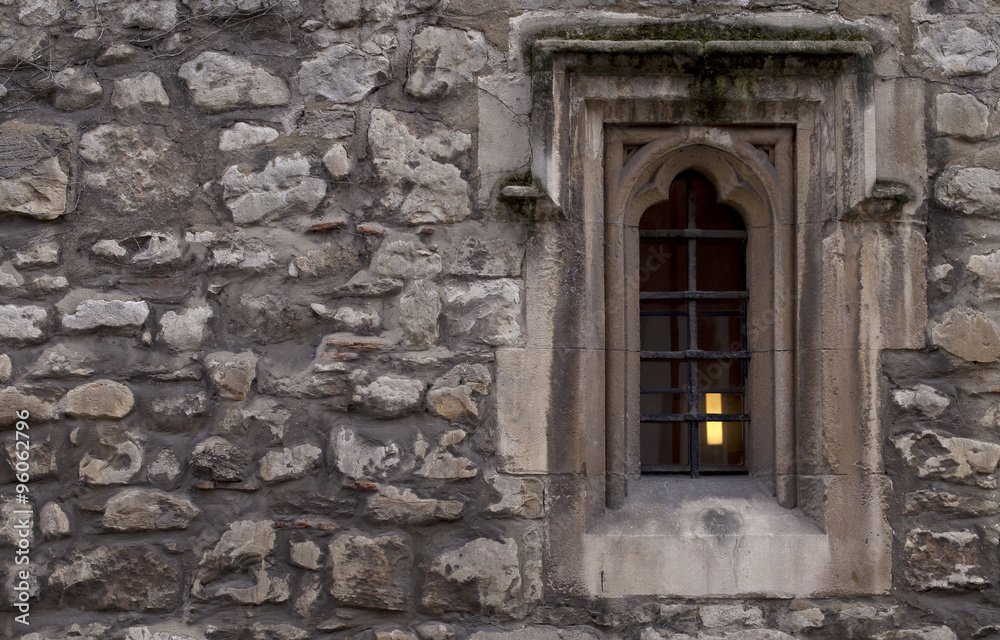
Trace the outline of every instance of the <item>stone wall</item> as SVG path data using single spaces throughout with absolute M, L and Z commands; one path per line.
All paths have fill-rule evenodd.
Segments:
M 995 473 L 1000 455 L 1000 162 L 995 141 L 1000 129 L 1000 9 L 986 0 L 825 0 L 550 2 L 543 0 L 0 0 L 0 424 L 5 460 L 0 469 L 1 632 L 3 637 L 227 640 L 349 638 L 389 640 L 808 639 L 936 640 L 1000 637 L 1000 506 Z M 574 596 L 549 579 L 562 533 L 545 518 L 556 477 L 505 474 L 496 431 L 498 349 L 529 344 L 523 257 L 547 219 L 497 199 L 501 185 L 530 168 L 530 79 L 522 60 L 523 19 L 591 26 L 626 21 L 631 13 L 666 18 L 766 15 L 795 27 L 819 16 L 869 28 L 881 41 L 875 74 L 909 83 L 897 100 L 924 99 L 927 150 L 896 161 L 928 182 L 907 185 L 919 197 L 912 210 L 927 223 L 929 324 L 926 349 L 883 353 L 882 451 L 892 484 L 893 593 L 869 598 L 757 599 L 594 598 Z

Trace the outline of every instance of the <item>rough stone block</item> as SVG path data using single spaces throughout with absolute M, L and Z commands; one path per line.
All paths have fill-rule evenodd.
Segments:
M 402 331 L 402 343 L 404 347 L 414 350 L 426 350 L 435 345 L 439 337 L 438 320 L 441 310 L 441 301 L 437 290 L 433 285 L 420 281 L 408 285 L 404 290 L 397 303 L 396 310 L 398 314 L 399 327 Z
M 361 0 L 325 0 L 323 6 L 323 13 L 329 27 L 334 29 L 353 26 L 360 22 Z
M 417 119 L 413 116 L 377 109 L 372 112 L 368 136 L 376 167 L 387 189 L 383 202 L 386 207 L 398 211 L 402 221 L 407 224 L 448 223 L 464 220 L 470 213 L 468 183 L 462 178 L 460 168 L 447 163 L 456 159 L 471 147 L 471 136 L 460 132 L 451 132 L 438 125 L 432 125 L 428 134 L 418 135 Z
M 192 451 L 190 462 L 193 474 L 197 477 L 207 478 L 221 482 L 239 482 L 243 480 L 249 460 L 249 454 L 246 450 L 236 446 L 220 436 L 212 436 L 198 444 Z
M 15 120 L 10 120 L 0 125 L 0 213 L 17 213 L 41 220 L 53 220 L 66 212 L 69 180 L 65 166 L 60 162 L 58 146 L 69 144 L 69 132 L 57 127 L 37 125 Z
M 985 363 L 994 362 L 1000 359 L 1000 329 L 980 311 L 969 308 L 956 308 L 948 311 L 939 323 L 931 329 L 931 338 L 933 343 L 968 361 Z
M 16 268 L 55 266 L 59 264 L 60 256 L 60 249 L 58 244 L 54 242 L 40 242 L 15 253 L 12 263 Z
M 488 509 L 490 513 L 500 515 L 531 519 L 540 518 L 545 514 L 544 485 L 540 478 L 525 478 L 498 474 L 489 479 L 491 489 L 499 494 L 499 499 L 491 501 Z
M 194 59 L 182 65 L 178 74 L 192 93 L 194 102 L 199 107 L 209 112 L 216 113 L 244 108 L 280 106 L 288 103 L 290 96 L 287 85 L 282 79 L 265 69 L 255 66 L 248 59 L 213 51 L 206 51 Z
M 494 346 L 513 345 L 521 340 L 521 287 L 518 281 L 510 279 L 493 280 L 454 284 L 446 286 L 444 292 L 445 304 L 444 317 L 450 336 L 464 338 Z
M 442 265 L 441 256 L 436 252 L 426 247 L 414 236 L 393 236 L 385 240 L 372 258 L 370 271 L 374 276 L 397 279 L 418 279 L 431 278 L 442 272 Z
M 260 474 L 262 479 L 269 482 L 297 478 L 307 475 L 319 467 L 323 452 L 320 448 L 309 444 L 303 444 L 277 451 L 272 451 L 265 454 L 259 463 Z
M 121 110 L 148 106 L 169 106 L 170 102 L 159 76 L 151 72 L 144 72 L 137 75 L 116 80 L 114 85 L 111 102 L 113 107 Z
M 134 396 L 132 392 L 126 385 L 109 380 L 99 380 L 76 387 L 68 392 L 60 405 L 67 414 L 75 417 L 97 419 L 121 419 L 130 412 L 134 405 Z
M 104 300 L 97 299 L 80 302 L 72 314 L 64 314 L 61 321 L 64 328 L 74 331 L 87 331 L 105 328 L 115 329 L 126 328 L 137 328 L 142 326 L 149 314 L 149 307 L 146 302 L 114 299 Z
M 368 514 L 373 521 L 402 525 L 426 525 L 436 522 L 458 520 L 465 505 L 459 500 L 439 500 L 419 497 L 412 490 L 405 488 L 401 490 L 393 486 L 384 486 L 368 500 Z
M 945 480 L 960 484 L 977 485 L 984 488 L 993 489 L 997 488 L 997 481 L 994 475 L 997 465 L 1000 460 L 1000 445 L 967 438 L 955 438 L 942 436 L 932 431 L 923 431 L 918 434 L 908 433 L 895 438 L 894 444 L 909 465 L 916 468 L 919 477 L 924 478 Z
M 987 587 L 991 582 L 982 574 L 981 561 L 982 554 L 980 537 L 974 532 L 966 530 L 962 531 L 935 532 L 923 529 L 914 529 L 907 533 L 904 550 L 907 564 L 906 578 L 909 585 L 920 591 L 937 590 L 961 590 Z
M 42 507 L 39 513 L 39 528 L 43 538 L 48 540 L 62 538 L 71 534 L 71 527 L 70 522 L 65 512 L 60 505 L 54 502 L 49 502 Z
M 446 552 L 436 557 L 427 569 L 422 605 L 433 613 L 441 613 L 445 611 L 475 611 L 508 613 L 515 609 L 520 602 L 521 578 L 517 544 L 513 539 L 505 538 L 499 541 L 479 537 L 455 550 Z
M 348 44 L 334 44 L 302 63 L 298 74 L 299 88 L 302 95 L 308 98 L 324 98 L 334 103 L 352 104 L 360 101 L 376 88 L 389 82 L 390 63 L 384 55 L 371 55 Z
M 186 529 L 188 525 L 201 511 L 186 497 L 154 489 L 129 488 L 116 494 L 105 503 L 102 525 L 105 529 L 116 531 L 146 531 L 180 529 Z
M 347 150 L 343 144 L 335 144 L 325 153 L 322 159 L 323 165 L 334 180 L 341 180 L 347 177 L 353 169 L 354 165 L 353 161 L 349 158 Z
M 22 411 L 29 411 L 29 424 L 36 421 L 48 421 L 57 418 L 57 413 L 55 405 L 40 397 L 21 391 L 13 386 L 0 389 L 0 426 L 7 427 L 14 425 L 18 421 L 17 412 Z
M 936 112 L 935 129 L 940 134 L 973 140 L 982 139 L 987 134 L 989 115 L 989 108 L 974 96 L 952 93 L 945 93 L 937 96 L 935 100 L 935 108 Z
M 13 371 L 12 363 L 10 357 L 6 354 L 0 354 L 0 383 L 6 383 L 11 379 Z
M 895 403 L 904 410 L 915 410 L 929 418 L 935 418 L 941 415 L 951 404 L 950 398 L 927 385 L 919 384 L 912 388 L 893 390 L 892 397 Z
M 986 74 L 998 66 L 998 52 L 996 43 L 987 35 L 969 26 L 964 21 L 952 20 L 918 25 L 916 47 L 924 56 L 932 68 L 948 77 Z
M 421 30 L 413 37 L 409 68 L 409 76 L 405 86 L 407 93 L 419 99 L 428 100 L 440 99 L 473 82 L 476 73 L 487 63 L 487 53 L 485 39 L 480 32 L 430 26 Z
M 368 608 L 388 610 L 404 610 L 409 607 L 412 599 L 411 576 L 414 560 L 409 537 L 402 534 L 387 534 L 371 537 L 358 533 L 345 533 L 334 538 L 328 546 L 332 567 L 331 595 L 337 600 L 345 604 Z
M 82 459 L 79 465 L 79 476 L 80 480 L 95 486 L 104 486 L 122 484 L 127 484 L 132 481 L 142 468 L 143 460 L 143 450 L 138 444 L 126 438 L 108 436 L 99 440 L 103 448 L 111 450 L 107 458 L 101 458 L 86 454 Z
M 357 480 L 368 480 L 384 478 L 388 471 L 401 463 L 399 447 L 394 444 L 383 445 L 366 443 L 360 440 L 355 432 L 344 427 L 331 431 L 330 448 L 333 466 L 341 473 L 350 478 Z
M 322 556 L 322 550 L 312 539 L 299 542 L 292 542 L 290 546 L 290 560 L 295 566 L 314 571 L 320 569 L 320 560 Z
M 1000 503 L 992 499 L 982 497 L 962 495 L 944 491 L 928 490 L 918 490 L 906 494 L 904 510 L 907 515 L 918 515 L 930 512 L 937 512 L 953 518 L 975 518 L 992 516 L 1000 514 Z
M 1000 171 L 982 167 L 968 167 L 953 165 L 942 173 L 935 183 L 935 198 L 942 206 L 963 214 L 995 218 L 1000 217 Z
M 410 378 L 386 375 L 377 378 L 369 384 L 356 386 L 351 402 L 356 403 L 362 412 L 381 418 L 397 418 L 416 412 L 422 407 L 424 392 L 424 383 Z
M 43 328 L 48 318 L 48 311 L 42 307 L 34 306 L 0 305 L 0 339 L 19 341 L 34 341 L 43 337 Z
M 103 546 L 79 555 L 67 563 L 58 562 L 50 575 L 48 584 L 65 604 L 84 610 L 166 612 L 172 611 L 180 601 L 182 574 L 171 560 L 149 547 Z
M 62 111 L 76 111 L 90 107 L 98 103 L 103 95 L 103 90 L 96 76 L 92 71 L 76 67 L 68 67 L 55 75 L 54 80 L 56 90 L 53 99 L 53 106 Z
M 273 551 L 275 540 L 274 524 L 270 521 L 241 520 L 232 523 L 212 550 L 206 551 L 201 560 L 191 591 L 193 596 L 200 599 L 228 598 L 237 603 L 259 605 L 265 602 L 283 602 L 289 598 L 289 576 L 276 576 L 271 573 L 265 559 Z
M 238 353 L 223 351 L 209 354 L 205 357 L 204 363 L 211 379 L 221 397 L 230 400 L 243 400 L 249 392 L 256 375 L 257 356 L 249 351 Z
M 220 136 L 219 149 L 225 152 L 246 149 L 263 145 L 275 141 L 279 135 L 278 131 L 271 127 L 254 125 L 244 122 L 238 122 L 230 127 L 221 131 Z
M 206 336 L 208 322 L 214 315 L 212 309 L 206 305 L 184 309 L 180 312 L 170 311 L 163 314 L 159 320 L 161 328 L 160 339 L 172 350 L 177 352 L 196 349 L 200 347 Z
M 230 166 L 220 180 L 226 205 L 237 224 L 250 224 L 269 218 L 309 213 L 315 209 L 326 195 L 326 183 L 322 179 L 310 177 L 310 160 L 296 153 L 290 157 L 275 157 L 261 172 L 244 174 L 237 165 Z
M 145 0 L 144 2 L 134 3 L 127 3 L 122 10 L 123 26 L 162 31 L 166 31 L 174 27 L 177 22 L 177 4 L 175 0 Z
M 189 430 L 200 425 L 198 418 L 208 415 L 209 411 L 208 396 L 202 391 L 180 395 L 159 395 L 150 401 L 149 413 L 155 422 L 160 425 L 181 430 Z

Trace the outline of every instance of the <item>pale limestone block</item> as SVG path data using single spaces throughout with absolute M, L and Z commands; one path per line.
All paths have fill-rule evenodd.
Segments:
M 58 503 L 49 502 L 42 507 L 39 514 L 39 524 L 42 535 L 46 540 L 61 538 L 70 535 L 71 531 L 71 526 L 68 518 L 65 512 Z
M 345 178 L 350 174 L 354 166 L 353 160 L 349 158 L 347 150 L 343 144 L 335 144 L 325 153 L 322 159 L 323 165 L 334 180 L 340 180 Z
M 249 60 L 220 52 L 208 51 L 182 65 L 178 74 L 192 93 L 195 105 L 211 113 L 223 112 L 248 107 L 280 106 L 288 103 L 290 95 L 285 81 L 265 69 L 253 65 Z
M 115 531 L 149 531 L 186 529 L 189 524 L 201 511 L 187 497 L 154 489 L 128 488 L 114 495 L 105 504 L 102 525 L 105 529 Z
M 998 64 L 998 56 L 997 45 L 991 37 L 967 25 L 964 21 L 950 20 L 936 23 L 927 23 L 919 25 L 917 29 L 916 49 L 934 69 L 949 77 L 975 75 L 981 75 L 991 72 Z
M 997 480 L 994 474 L 1000 459 L 1000 445 L 967 438 L 947 437 L 928 430 L 917 433 L 907 433 L 893 439 L 894 445 L 908 464 L 916 469 L 918 477 L 944 480 L 961 484 L 977 486 L 988 489 L 996 489 Z
M 269 482 L 297 478 L 307 475 L 319 467 L 323 453 L 320 448 L 310 444 L 303 444 L 277 451 L 271 451 L 264 455 L 259 464 L 260 475 L 263 480 Z
M 894 390 L 892 394 L 893 399 L 897 405 L 904 409 L 909 410 L 915 409 L 928 418 L 936 418 L 950 406 L 950 400 L 946 395 L 942 394 L 932 387 L 923 384 L 919 384 L 912 388 Z
M 42 328 L 48 318 L 48 311 L 42 307 L 34 306 L 0 305 L 0 339 L 24 341 L 37 339 L 43 336 Z
M 320 568 L 320 559 L 322 555 L 322 550 L 316 543 L 310 540 L 290 543 L 290 561 L 296 566 L 310 570 L 316 570 Z
M 220 140 L 218 148 L 222 151 L 233 151 L 251 148 L 270 143 L 277 139 L 279 135 L 278 131 L 271 127 L 254 125 L 244 122 L 238 122 L 220 132 Z
M 358 533 L 346 533 L 333 538 L 328 547 L 332 568 L 331 596 L 342 603 L 380 610 L 405 610 L 410 606 L 412 596 L 410 583 L 414 560 L 409 537 L 403 534 L 387 534 L 371 537 Z
M 0 355 L 0 383 L 6 383 L 11 379 L 13 370 L 11 358 L 5 353 Z
M 27 411 L 29 415 L 28 421 L 29 425 L 35 421 L 47 421 L 55 419 L 58 414 L 55 405 L 40 397 L 22 392 L 15 387 L 11 386 L 0 390 L 0 426 L 7 427 L 14 425 L 19 419 L 16 413 Z
M 144 72 L 137 75 L 123 78 L 115 81 L 111 101 L 113 107 L 120 110 L 135 108 L 149 105 L 154 106 L 169 106 L 170 102 L 159 76 L 151 72 Z
M 228 400 L 243 400 L 249 392 L 256 375 L 257 356 L 250 351 L 242 352 L 238 354 L 225 351 L 208 354 L 205 358 L 204 363 L 207 371 L 220 396 Z
M 424 525 L 436 522 L 457 520 L 460 516 L 464 506 L 462 502 L 455 500 L 439 500 L 420 497 L 408 488 L 400 489 L 393 486 L 379 487 L 378 493 L 370 497 L 368 503 L 368 515 L 374 522 L 386 522 L 398 525 Z
M 496 378 L 497 412 L 496 416 L 498 465 L 501 471 L 514 474 L 529 473 L 546 473 L 548 469 L 546 426 L 548 422 L 550 375 L 552 352 L 541 349 L 499 349 L 496 356 Z
M 283 217 L 288 215 L 309 213 L 317 207 L 326 194 L 326 181 L 310 176 L 310 161 L 297 152 L 289 157 L 276 157 L 260 172 L 244 174 L 237 165 L 230 166 L 220 180 L 226 205 L 237 224 L 248 224 L 257 222 L 268 217 Z
M 358 480 L 368 480 L 384 478 L 390 470 L 398 466 L 401 461 L 399 448 L 394 442 L 387 445 L 366 443 L 360 440 L 355 432 L 343 426 L 336 430 L 332 430 L 330 436 L 330 451 L 333 465 L 339 472 L 350 478 Z
M 474 81 L 476 73 L 487 63 L 487 53 L 484 35 L 475 31 L 429 26 L 418 32 L 413 38 L 409 66 L 409 75 L 405 88 L 407 93 L 421 100 L 437 100 Z
M 60 254 L 59 245 L 54 242 L 43 242 L 34 244 L 21 251 L 16 252 L 13 261 L 13 265 L 18 268 L 31 267 L 36 267 L 55 266 L 59 264 Z
M 934 344 L 967 361 L 988 363 L 1000 360 L 1000 332 L 995 324 L 980 311 L 969 308 L 956 308 L 948 311 L 940 322 L 931 329 L 931 339 Z
M 982 139 L 986 134 L 988 126 L 989 108 L 972 95 L 945 93 L 937 96 L 935 100 L 935 108 L 936 112 L 935 129 L 940 134 L 973 140 Z
M 161 328 L 160 339 L 171 349 L 175 351 L 193 350 L 199 348 L 204 340 L 207 332 L 207 324 L 214 314 L 209 306 L 204 305 L 185 309 L 179 313 L 174 311 L 167 312 L 161 316 L 159 321 Z
M 98 419 L 120 419 L 127 415 L 134 406 L 134 397 L 132 392 L 126 385 L 109 380 L 99 380 L 76 387 L 68 392 L 60 405 L 67 414 L 76 417 Z
M 82 459 L 79 466 L 79 474 L 80 480 L 96 486 L 105 486 L 119 484 L 128 484 L 139 472 L 142 466 L 143 458 L 143 451 L 136 443 L 128 440 L 119 441 L 107 437 L 101 439 L 101 444 L 112 449 L 112 453 L 108 459 L 94 457 L 88 453 Z
M 336 44 L 328 47 L 302 63 L 298 74 L 299 90 L 307 98 L 323 97 L 333 103 L 352 104 L 358 102 L 379 86 L 386 84 L 389 80 L 389 61 L 384 55 L 371 55 L 348 44 Z
M 512 538 L 504 538 L 500 541 L 478 538 L 454 550 L 443 553 L 434 559 L 427 571 L 427 580 L 421 605 L 433 612 L 452 611 L 473 606 L 496 611 L 509 611 L 518 605 L 517 588 L 521 582 L 518 544 Z M 461 597 L 456 594 L 456 585 L 470 583 L 475 585 L 474 590 L 462 590 Z M 456 596 L 474 600 L 471 602 L 461 602 Z
M 99 102 L 103 94 L 103 90 L 95 74 L 85 69 L 74 67 L 68 67 L 55 75 L 54 80 L 56 87 L 56 91 L 53 101 L 53 106 L 62 111 L 77 111 L 94 105 Z

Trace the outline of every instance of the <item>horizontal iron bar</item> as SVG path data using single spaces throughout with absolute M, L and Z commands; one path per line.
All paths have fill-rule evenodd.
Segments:
M 737 414 L 718 414 L 696 413 L 686 413 L 682 414 L 645 414 L 640 416 L 640 422 L 689 422 L 694 421 L 698 422 L 713 421 L 729 422 L 746 421 L 750 420 L 750 414 L 743 413 Z
M 665 230 L 640 230 L 639 234 L 641 238 L 702 238 L 725 239 L 744 239 L 748 236 L 746 231 L 730 230 L 677 229 L 667 229 Z
M 640 473 L 644 474 L 675 475 L 690 475 L 691 468 L 690 465 L 640 465 Z M 717 465 L 699 465 L 698 470 L 698 474 L 713 475 L 743 475 L 747 474 L 747 468 L 742 465 L 723 466 Z
M 670 291 L 666 292 L 640 292 L 640 300 L 704 300 L 727 299 L 747 299 L 749 295 L 747 291 Z
M 695 314 L 696 317 L 741 317 L 745 314 L 740 310 L 702 310 L 698 309 Z M 687 317 L 689 313 L 685 310 L 679 311 L 640 310 L 640 317 L 658 317 L 662 316 L 683 317 Z
M 689 389 L 683 388 L 671 388 L 655 389 L 640 389 L 640 394 L 659 394 L 663 393 L 680 394 L 687 394 Z M 735 394 L 740 394 L 744 393 L 744 389 L 740 388 L 718 388 L 716 389 L 698 389 L 697 393 L 712 393 Z
M 642 360 L 679 360 L 683 359 L 696 360 L 709 360 L 750 359 L 750 351 L 711 351 L 693 350 L 671 351 L 646 351 L 644 350 L 639 353 Z

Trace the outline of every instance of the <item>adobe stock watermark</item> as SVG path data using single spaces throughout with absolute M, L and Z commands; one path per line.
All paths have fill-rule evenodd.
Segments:
M 30 466 L 29 410 L 15 411 L 16 416 L 14 450 L 11 462 L 13 466 L 17 483 L 15 490 L 16 509 L 12 511 L 12 528 L 16 541 L 14 555 L 13 606 L 20 613 L 13 618 L 18 624 L 29 625 L 31 589 L 31 537 L 33 528 L 34 514 L 29 498 Z

